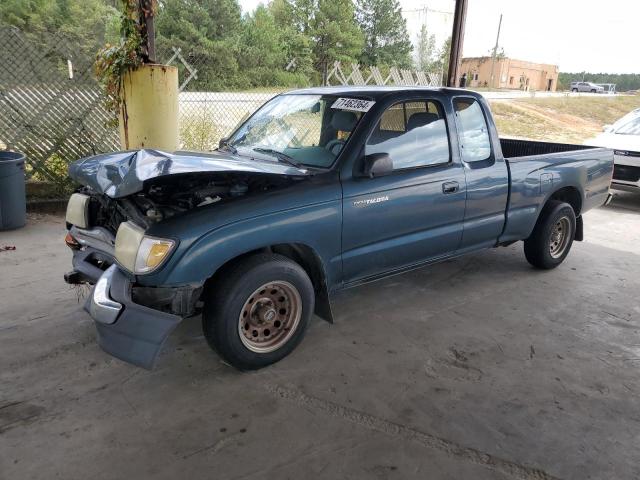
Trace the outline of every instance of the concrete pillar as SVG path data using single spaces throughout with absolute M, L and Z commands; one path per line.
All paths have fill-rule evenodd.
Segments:
M 173 66 L 146 64 L 133 71 L 128 72 L 123 78 L 122 93 L 122 102 L 119 124 L 121 147 L 125 150 L 148 148 L 170 151 L 176 150 L 178 143 L 178 68 Z

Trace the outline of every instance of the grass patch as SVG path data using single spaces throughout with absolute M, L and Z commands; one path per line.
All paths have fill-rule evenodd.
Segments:
M 514 107 L 510 102 L 504 101 L 491 102 L 491 108 L 493 115 L 499 134 L 505 136 L 521 138 L 526 138 L 534 140 L 545 140 L 557 130 L 554 124 L 525 110 Z
M 514 101 L 540 108 L 552 114 L 559 113 L 567 114 L 597 123 L 601 126 L 612 123 L 627 113 L 637 108 L 640 108 L 640 95 L 633 96 L 597 97 L 561 97 L 520 99 Z
M 500 136 L 566 143 L 580 144 L 602 132 L 603 126 L 612 123 L 635 108 L 640 108 L 640 96 L 618 96 L 614 97 L 571 97 L 529 98 L 509 100 L 491 100 L 491 107 Z

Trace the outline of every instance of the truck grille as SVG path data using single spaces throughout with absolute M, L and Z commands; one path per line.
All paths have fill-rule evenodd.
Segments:
M 614 165 L 613 180 L 619 180 L 632 182 L 636 182 L 640 180 L 640 167 L 624 165 Z

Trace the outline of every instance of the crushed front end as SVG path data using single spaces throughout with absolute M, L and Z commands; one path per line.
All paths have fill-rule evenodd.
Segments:
M 85 303 L 84 307 L 94 320 L 97 329 L 99 345 L 108 353 L 127 362 L 149 369 L 153 367 L 165 340 L 182 319 L 195 313 L 202 288 L 201 284 L 164 287 L 152 287 L 140 285 L 136 282 L 136 257 L 142 242 L 146 241 L 144 229 L 129 219 L 137 214 L 127 214 L 128 205 L 100 194 L 90 194 L 85 188 L 82 193 L 72 194 L 67 211 L 67 222 L 68 230 L 65 241 L 73 253 L 73 270 L 65 274 L 65 282 L 72 284 L 91 284 L 93 288 Z M 147 256 L 151 259 L 152 267 L 159 266 L 151 251 Z M 131 245 L 120 245 L 120 251 L 116 253 L 116 244 L 127 242 Z M 122 262 L 129 263 L 129 268 L 123 267 Z M 127 255 L 133 259 L 128 261 Z
M 84 307 L 96 322 L 99 343 L 104 350 L 121 359 L 146 368 L 152 367 L 165 339 L 182 318 L 196 314 L 200 307 L 200 298 L 206 278 L 199 278 L 191 284 L 154 284 L 152 278 L 179 248 L 187 248 L 187 241 L 180 242 L 181 228 L 165 229 L 171 238 L 160 238 L 153 235 L 154 226 L 166 225 L 196 209 L 211 211 L 211 219 L 217 207 L 241 198 L 283 188 L 304 178 L 308 172 L 281 163 L 237 156 L 220 152 L 204 154 L 187 152 L 170 153 L 153 150 L 140 150 L 99 155 L 77 161 L 69 167 L 69 176 L 82 186 L 70 197 L 66 217 L 68 232 L 65 242 L 73 250 L 73 270 L 65 275 L 65 281 L 72 284 L 90 284 L 94 287 Z

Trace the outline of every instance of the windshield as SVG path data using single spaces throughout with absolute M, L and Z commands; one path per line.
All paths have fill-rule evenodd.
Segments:
M 638 134 L 636 130 L 640 127 L 638 123 L 640 120 L 640 109 L 637 109 L 631 112 L 630 112 L 621 118 L 612 125 L 612 129 L 615 133 L 622 134 Z M 628 131 L 629 129 L 633 130 L 635 128 L 637 133 L 632 133 Z
M 640 117 L 638 117 L 624 124 L 618 128 L 615 132 L 616 134 L 627 135 L 640 135 Z
M 261 108 L 229 138 L 226 144 L 240 155 L 254 155 L 256 151 L 262 158 L 267 157 L 276 161 L 283 161 L 306 166 L 327 168 L 332 165 L 362 116 L 362 112 L 337 108 L 346 102 L 337 103 L 338 96 L 295 94 L 275 97 Z M 370 107 L 374 102 L 362 101 Z

